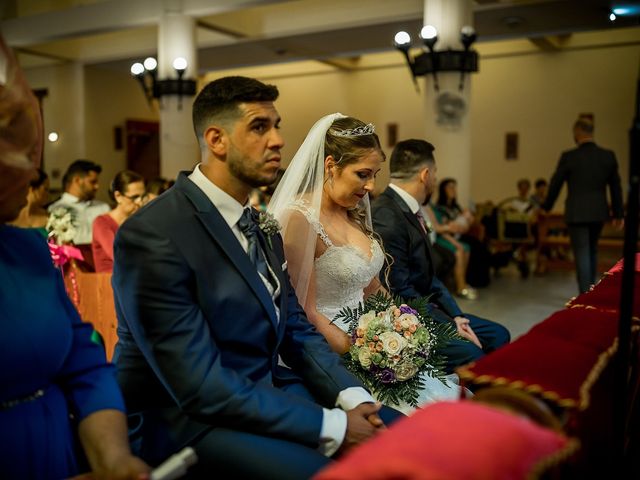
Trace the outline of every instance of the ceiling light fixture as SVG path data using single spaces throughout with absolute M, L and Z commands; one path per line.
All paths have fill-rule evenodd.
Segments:
M 410 69 L 415 84 L 417 89 L 416 77 L 432 74 L 434 79 L 434 89 L 439 92 L 438 72 L 460 72 L 459 90 L 462 91 L 464 87 L 464 74 L 478 71 L 478 53 L 471 49 L 472 44 L 476 41 L 477 35 L 472 26 L 462 26 L 460 37 L 463 46 L 463 50 L 452 50 L 436 51 L 435 46 L 438 41 L 438 31 L 434 25 L 426 25 L 421 30 L 419 35 L 424 46 L 421 53 L 412 57 L 409 52 L 411 45 L 411 36 L 406 32 L 402 31 L 397 33 L 394 38 L 394 47 L 402 52 Z
M 137 62 L 131 66 L 131 73 L 139 82 L 149 103 L 155 98 L 159 99 L 164 96 L 169 95 L 178 95 L 178 106 L 180 110 L 182 105 L 181 100 L 183 95 L 194 95 L 196 91 L 196 81 L 192 79 L 184 79 L 184 74 L 188 67 L 188 61 L 183 57 L 179 57 L 175 58 L 172 64 L 177 76 L 175 79 L 157 79 L 157 63 L 156 59 L 152 57 L 147 57 L 143 63 Z

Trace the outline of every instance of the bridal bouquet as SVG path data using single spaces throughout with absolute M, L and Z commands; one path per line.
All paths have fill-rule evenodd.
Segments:
M 345 359 L 346 367 L 362 380 L 365 386 L 383 403 L 399 405 L 403 401 L 416 408 L 419 392 L 425 386 L 422 378 L 425 374 L 437 378 L 446 383 L 444 369 L 445 361 L 443 356 L 438 353 L 439 348 L 451 339 L 458 337 L 452 325 L 435 322 L 427 313 L 428 300 L 424 298 L 411 302 L 401 303 L 400 299 L 393 299 L 384 294 L 376 294 L 369 297 L 355 309 L 345 308 L 338 314 L 337 319 L 343 319 L 350 325 L 349 329 L 352 345 Z

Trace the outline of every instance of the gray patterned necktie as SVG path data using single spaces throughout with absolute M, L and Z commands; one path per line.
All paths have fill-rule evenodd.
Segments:
M 260 234 L 259 227 L 254 218 L 250 209 L 246 208 L 238 222 L 238 226 L 246 238 L 247 238 L 248 244 L 247 254 L 259 273 L 272 284 L 273 282 L 268 267 L 264 252 L 260 244 L 259 237 Z

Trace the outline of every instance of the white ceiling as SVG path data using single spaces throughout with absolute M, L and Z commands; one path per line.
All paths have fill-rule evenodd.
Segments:
M 127 70 L 133 61 L 157 52 L 157 23 L 164 11 L 181 10 L 197 19 L 198 64 L 201 72 L 251 65 L 262 65 L 299 60 L 320 60 L 341 68 L 350 68 L 348 58 L 392 49 L 392 37 L 399 30 L 417 32 L 422 25 L 423 0 L 98 0 L 2 0 L 0 28 L 7 42 L 17 50 L 25 67 L 72 61 Z M 620 17 L 613 23 L 607 18 L 610 9 L 621 4 L 640 6 L 640 1 L 617 2 L 605 0 L 476 0 L 474 4 L 474 22 L 480 41 L 527 37 L 543 49 L 554 44 L 544 39 L 579 31 L 600 30 L 638 25 L 638 17 Z

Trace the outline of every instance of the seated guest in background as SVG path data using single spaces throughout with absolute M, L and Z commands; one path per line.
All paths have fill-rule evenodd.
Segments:
M 384 425 L 379 413 L 399 414 L 376 404 L 306 317 L 291 286 L 281 238 L 273 221 L 256 222 L 257 212 L 247 203 L 252 189 L 272 183 L 276 178 L 284 142 L 279 132 L 280 117 L 274 105 L 278 92 L 277 88 L 246 77 L 226 77 L 211 82 L 200 91 L 193 104 L 193 121 L 203 160 L 192 172 L 181 172 L 174 186 L 124 223 L 116 237 L 113 283 L 118 321 L 118 340 L 114 360 L 130 414 L 141 420 L 139 447 L 143 458 L 153 464 L 188 444 L 193 447 L 200 458 L 192 473 L 199 478 L 206 478 L 231 470 L 236 478 L 310 478 L 339 449 L 343 452 L 375 435 Z
M 539 227 L 538 227 L 540 216 L 544 214 L 542 207 L 546 199 L 548 184 L 546 180 L 541 177 L 534 182 L 534 193 L 528 198 L 532 206 L 533 215 L 531 225 L 531 231 L 536 247 L 538 246 L 539 236 Z M 547 269 L 546 262 L 547 258 L 550 253 L 548 247 L 543 247 L 536 256 L 536 263 L 535 274 L 541 274 L 545 273 Z
M 469 260 L 469 248 L 465 249 L 462 242 L 455 239 L 453 235 L 460 233 L 465 228 L 456 222 L 440 223 L 429 202 L 426 202 L 422 207 L 422 213 L 429 228 L 429 235 L 432 245 L 432 249 L 434 256 L 434 263 L 435 273 L 437 277 L 444 280 L 451 271 L 442 271 L 442 266 L 443 262 L 448 265 L 448 259 L 450 255 L 454 259 L 451 263 L 455 289 L 454 290 L 458 296 L 474 301 L 477 297 L 477 291 L 467 284 L 466 276 Z M 450 244 L 457 248 L 452 250 L 437 241 L 438 237 L 442 237 L 448 240 Z
M 411 299 L 432 295 L 429 309 L 435 320 L 441 322 L 454 322 L 458 333 L 463 339 L 452 341 L 442 350 L 447 359 L 447 371 L 451 372 L 456 367 L 473 361 L 508 342 L 510 338 L 508 330 L 497 323 L 471 315 L 463 313 L 447 289 L 434 274 L 433 255 L 426 227 L 419 207 L 434 190 L 436 183 L 436 166 L 433 154 L 434 146 L 423 140 L 404 140 L 395 146 L 390 159 L 391 184 L 372 204 L 374 231 L 381 236 L 386 251 L 393 259 L 388 277 L 388 286 L 392 294 Z M 381 274 L 381 280 L 386 283 L 386 276 Z
M 507 200 L 501 203 L 502 208 L 522 213 L 533 214 L 533 205 L 529 194 L 531 187 L 531 183 L 528 179 L 525 178 L 518 180 L 517 185 L 518 195 Z
M 524 178 L 517 181 L 517 185 L 518 195 L 501 202 L 500 207 L 502 210 L 516 212 L 524 215 L 523 222 L 514 223 L 516 225 L 520 224 L 521 228 L 510 231 L 510 236 L 515 237 L 522 237 L 522 240 L 526 240 L 529 235 L 529 228 L 535 237 L 535 235 L 533 227 L 537 220 L 538 209 L 536 209 L 529 194 L 531 187 L 531 183 L 528 179 Z M 529 277 L 528 252 L 531 246 L 526 243 L 522 243 L 516 246 L 513 256 L 518 264 L 518 268 L 523 278 Z M 510 225 L 514 225 L 513 221 Z
M 145 199 L 145 184 L 142 176 L 133 171 L 125 170 L 116 174 L 110 185 L 109 195 L 116 206 L 109 212 L 96 218 L 93 225 L 93 236 L 91 245 L 96 272 L 113 272 L 113 244 L 117 230 L 123 222 L 139 209 Z
M 99 175 L 102 170 L 101 166 L 88 160 L 81 159 L 73 162 L 68 168 L 63 177 L 63 184 L 64 192 L 59 200 L 49 206 L 49 213 L 60 206 L 70 210 L 73 214 L 76 233 L 73 242 L 82 252 L 85 260 L 91 269 L 94 268 L 91 249 L 93 220 L 100 215 L 107 213 L 110 209 L 108 204 L 95 199 L 99 186 Z
M 23 228 L 34 228 L 46 238 L 48 235 L 46 228 L 48 216 L 45 206 L 48 202 L 49 194 L 49 182 L 48 175 L 41 169 L 37 169 L 35 177 L 30 183 L 27 195 L 27 204 L 20 212 L 17 218 L 9 224 Z
M 452 178 L 445 178 L 440 183 L 438 191 L 438 196 L 436 204 L 434 208 L 434 212 L 441 223 L 445 223 L 454 222 L 458 224 L 458 232 L 454 234 L 459 238 L 461 234 L 466 233 L 474 221 L 473 213 L 468 209 L 463 209 L 459 204 L 457 200 L 457 181 Z
M 28 189 L 40 160 L 42 134 L 39 107 L 13 57 L 0 38 L 0 71 L 0 96 L 0 195 L 0 310 L 1 314 L 0 329 L 0 417 L 0 470 L 2 478 L 21 479 L 59 479 L 72 477 L 90 468 L 93 472 L 91 478 L 130 480 L 148 478 L 149 467 L 130 453 L 123 402 L 112 366 L 106 363 L 104 351 L 90 340 L 92 329 L 90 324 L 82 322 L 66 293 L 60 273 L 53 265 L 46 242 L 37 232 L 8 225 L 18 214 L 26 202 Z M 90 466 L 82 469 L 83 452 Z
M 546 198 L 547 194 L 548 184 L 546 180 L 542 178 L 540 178 L 534 182 L 534 193 L 530 196 L 529 201 L 533 205 L 534 209 L 540 209 L 544 202 Z
M 160 195 L 170 188 L 170 182 L 166 179 L 162 177 L 157 177 L 148 181 L 146 185 L 146 190 L 147 194 L 144 202 L 147 203 Z
M 438 233 L 436 242 L 464 259 L 464 283 L 482 287 L 488 285 L 490 281 L 490 255 L 486 247 L 480 239 L 476 236 L 469 234 L 471 227 L 475 221 L 475 217 L 469 209 L 462 209 L 457 200 L 457 181 L 452 178 L 445 178 L 440 183 L 437 201 L 433 209 L 437 221 L 446 227 Z M 455 294 L 461 298 L 473 300 L 477 298 L 477 293 L 473 288 L 465 287 L 460 288 L 462 281 L 458 281 Z

